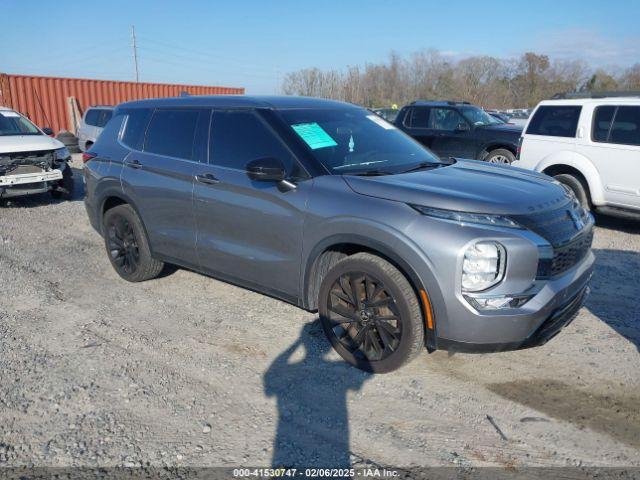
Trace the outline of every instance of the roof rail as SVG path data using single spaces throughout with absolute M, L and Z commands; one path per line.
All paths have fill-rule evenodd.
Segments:
M 419 99 L 409 103 L 409 105 L 412 105 L 420 103 L 427 103 L 431 102 L 436 103 L 445 103 L 451 105 L 461 104 L 470 105 L 470 102 L 466 101 L 443 100 L 423 99 Z
M 599 92 L 568 92 L 558 93 L 553 96 L 552 99 L 580 99 L 591 98 L 596 99 L 600 98 L 617 97 L 640 97 L 640 91 L 603 91 Z

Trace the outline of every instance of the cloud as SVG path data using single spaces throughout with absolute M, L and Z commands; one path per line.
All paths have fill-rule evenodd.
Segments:
M 640 35 L 627 35 L 621 34 L 614 37 L 607 37 L 598 32 L 586 29 L 570 29 L 562 31 L 548 32 L 536 35 L 536 39 L 531 46 L 529 50 L 546 54 L 552 58 L 559 59 L 578 59 L 583 60 L 596 67 L 611 65 L 627 66 L 640 61 Z

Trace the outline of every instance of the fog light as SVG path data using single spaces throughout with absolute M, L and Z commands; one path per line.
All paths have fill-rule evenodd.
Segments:
M 508 308 L 518 308 L 525 304 L 533 295 L 506 296 L 492 297 L 473 297 L 465 295 L 464 297 L 471 306 L 478 310 L 496 310 Z
M 503 246 L 496 242 L 478 242 L 467 249 L 464 256 L 462 271 L 462 287 L 463 291 L 475 292 L 484 290 L 500 282 L 504 275 L 506 259 L 506 252 Z

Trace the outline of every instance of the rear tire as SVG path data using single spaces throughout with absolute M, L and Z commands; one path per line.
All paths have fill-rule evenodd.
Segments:
M 319 297 L 319 312 L 322 325 L 328 340 L 344 360 L 362 370 L 377 373 L 386 373 L 397 369 L 414 359 L 424 347 L 424 330 L 421 312 L 415 292 L 404 275 L 386 260 L 368 253 L 359 253 L 342 259 L 330 269 L 322 280 Z
M 571 188 L 582 207 L 589 211 L 591 208 L 591 204 L 589 196 L 588 189 L 581 180 L 573 175 L 569 174 L 559 174 L 554 176 L 555 179 L 561 183 Z
M 515 159 L 515 155 L 508 150 L 504 149 L 497 149 L 489 152 L 485 159 L 488 163 L 501 164 L 511 164 Z
M 138 282 L 147 280 L 157 277 L 164 267 L 164 263 L 152 258 L 146 234 L 141 221 L 136 213 L 130 205 L 123 204 L 108 210 L 104 215 L 103 226 L 105 245 L 111 264 L 118 274 L 124 279 L 131 282 Z

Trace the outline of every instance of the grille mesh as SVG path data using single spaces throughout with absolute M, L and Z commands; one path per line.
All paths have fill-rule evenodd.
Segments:
M 593 230 L 591 229 L 566 245 L 554 249 L 554 254 L 550 270 L 551 276 L 559 275 L 570 269 L 584 258 L 590 250 L 593 238 Z

